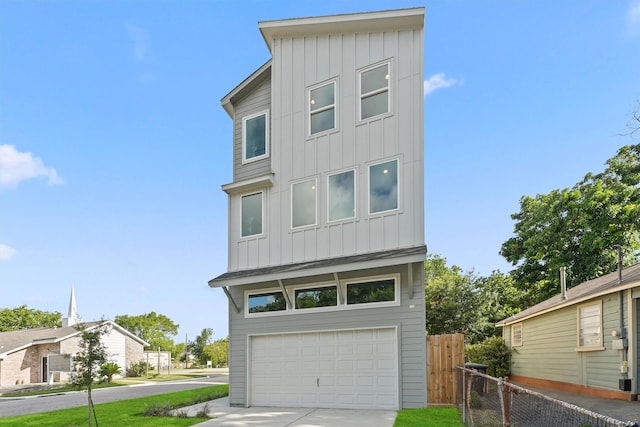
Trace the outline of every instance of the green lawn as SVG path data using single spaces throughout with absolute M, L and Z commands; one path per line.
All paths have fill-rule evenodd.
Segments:
M 222 397 L 228 395 L 228 385 L 225 384 L 178 392 L 95 405 L 95 410 L 99 427 L 110 427 L 133 426 L 139 427 L 174 426 L 190 426 L 202 422 L 203 418 L 151 417 L 146 417 L 141 415 L 149 405 L 162 405 L 168 402 L 175 406 L 187 406 L 194 403 Z M 86 426 L 88 422 L 88 415 L 87 406 L 23 416 L 0 418 L 0 426 L 36 426 L 65 427 Z
M 427 408 L 407 409 L 399 411 L 393 427 L 420 427 L 424 426 L 443 427 L 464 427 L 458 410 L 453 407 L 431 407 Z

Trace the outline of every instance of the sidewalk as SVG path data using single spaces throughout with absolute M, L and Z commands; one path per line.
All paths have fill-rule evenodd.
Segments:
M 579 406 L 585 409 L 623 421 L 632 421 L 640 424 L 640 401 L 628 401 L 589 396 L 575 393 L 571 393 L 557 390 L 523 385 L 514 382 L 514 384 L 559 400 Z

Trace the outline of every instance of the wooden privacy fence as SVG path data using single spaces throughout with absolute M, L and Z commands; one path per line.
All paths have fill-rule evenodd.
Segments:
M 456 366 L 464 366 L 464 334 L 453 334 L 451 335 L 435 335 L 427 336 L 426 340 L 427 354 L 427 396 L 428 404 L 457 404 Z

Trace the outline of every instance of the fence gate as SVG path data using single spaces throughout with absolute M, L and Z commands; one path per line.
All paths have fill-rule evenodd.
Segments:
M 457 404 L 456 370 L 456 366 L 464 366 L 464 334 L 453 334 L 451 335 L 435 335 L 427 336 L 426 342 L 427 352 L 427 396 L 428 404 Z

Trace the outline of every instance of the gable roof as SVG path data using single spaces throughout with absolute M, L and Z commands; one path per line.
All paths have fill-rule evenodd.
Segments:
M 13 331 L 0 332 L 0 360 L 10 354 L 35 345 L 53 343 L 57 343 L 81 334 L 81 331 L 77 329 L 78 325 L 65 327 L 53 327 L 26 329 Z M 124 335 L 128 336 L 144 346 L 148 346 L 148 343 L 124 328 L 109 320 L 104 321 L 85 322 L 84 326 L 89 330 L 94 328 L 101 324 L 106 323 L 116 330 Z
M 533 317 L 562 308 L 583 302 L 589 299 L 608 294 L 635 287 L 640 286 L 640 263 L 623 269 L 622 272 L 622 280 L 619 282 L 619 275 L 618 271 L 587 281 L 567 290 L 567 297 L 563 298 L 560 294 L 554 296 L 542 302 L 497 323 L 496 326 L 505 326 Z

